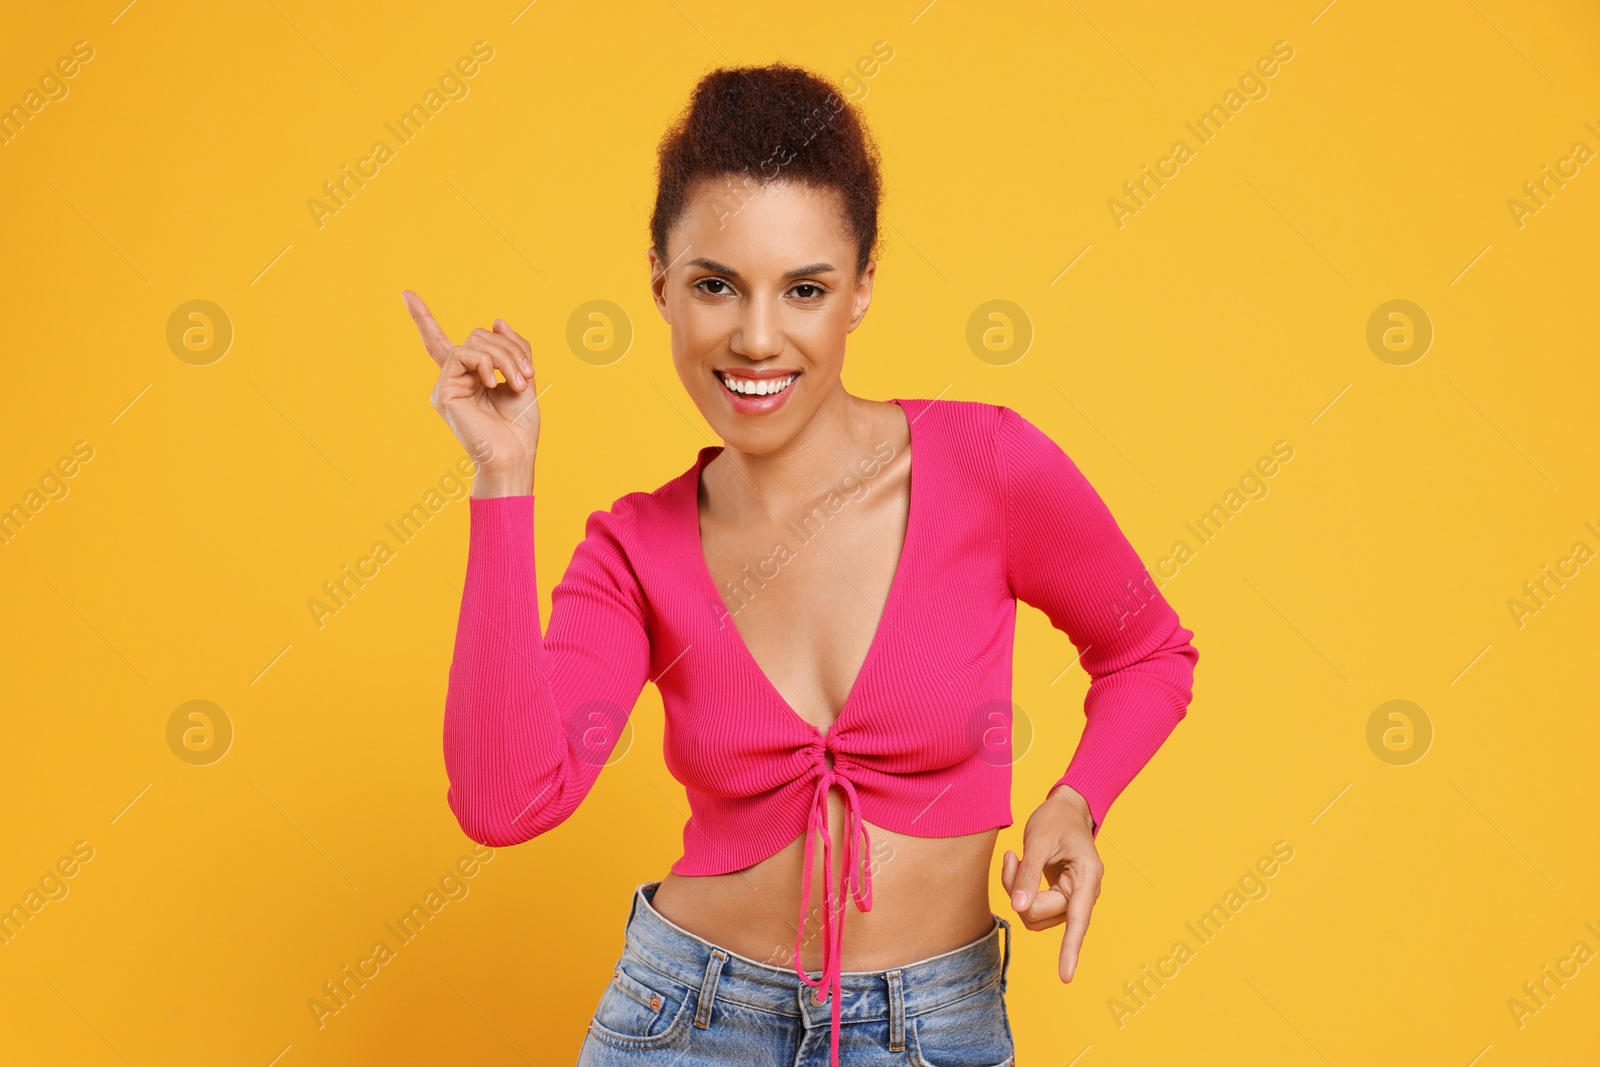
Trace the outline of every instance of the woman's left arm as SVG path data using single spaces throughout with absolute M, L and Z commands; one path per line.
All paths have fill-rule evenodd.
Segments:
M 1026 928 L 1040 930 L 1066 922 L 1059 972 L 1063 982 L 1071 979 L 1104 869 L 1093 844 L 1110 806 L 1155 753 L 1188 711 L 1198 650 L 1103 501 L 1071 459 L 1048 435 L 1009 407 L 1002 407 L 996 442 L 999 469 L 1004 489 L 1006 572 L 1013 595 L 1043 611 L 1055 627 L 1069 636 L 1091 681 L 1084 703 L 1085 727 L 1071 762 L 1025 825 L 1023 857 L 1007 852 L 1002 869 L 1003 881 Z M 1052 888 L 1038 891 L 1042 876 Z

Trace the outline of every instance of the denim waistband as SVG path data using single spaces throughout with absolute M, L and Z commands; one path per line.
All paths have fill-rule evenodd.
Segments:
M 815 1004 L 811 987 L 801 981 L 794 967 L 779 967 L 749 959 L 682 929 L 655 910 L 651 902 L 660 881 L 641 883 L 634 892 L 625 935 L 626 950 L 651 968 L 686 987 L 700 991 L 700 1010 L 707 1013 L 714 999 L 804 1019 L 807 1027 L 831 1025 L 831 1004 Z M 922 960 L 882 970 L 841 972 L 840 1022 L 879 1020 L 919 1015 L 971 996 L 997 983 L 1002 993 L 1006 990 L 1010 958 L 1010 923 L 994 913 L 991 930 L 971 943 Z

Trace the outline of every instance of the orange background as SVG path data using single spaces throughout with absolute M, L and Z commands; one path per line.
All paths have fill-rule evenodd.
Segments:
M 426 400 L 435 374 L 398 296 L 413 287 L 455 336 L 502 315 L 534 340 L 543 395 L 538 550 L 544 608 L 592 509 L 681 473 L 713 438 L 676 381 L 644 258 L 657 138 L 711 65 L 791 59 L 850 85 L 885 148 L 885 245 L 874 308 L 852 340 L 846 384 L 860 395 L 980 399 L 1014 406 L 1060 441 L 1098 488 L 1153 571 L 1181 540 L 1192 552 L 1157 576 L 1203 652 L 1190 716 L 1117 804 L 1099 843 L 1108 874 L 1075 982 L 1055 978 L 1060 932 L 1019 933 L 1009 1002 L 1021 1063 L 1570 1064 L 1599 1041 L 1600 866 L 1593 661 L 1599 593 L 1593 311 L 1600 175 L 1572 149 L 1600 150 L 1596 9 L 1581 3 L 1119 5 L 930 3 L 798 7 L 477 3 L 346 9 L 294 0 L 229 5 L 116 0 L 10 10 L 0 48 L 0 105 L 39 101 L 0 149 L 8 360 L 0 505 L 27 513 L 0 545 L 0 595 L 6 607 L 0 904 L 40 902 L 0 949 L 0 1059 L 7 1063 L 570 1063 L 621 943 L 630 890 L 675 860 L 687 807 L 661 762 L 661 704 L 647 686 L 627 749 L 567 826 L 479 864 L 447 808 L 439 730 L 468 532 L 456 443 Z M 1077 743 L 1085 679 L 1066 637 L 1022 609 L 1015 694 L 1036 735 L 1016 770 L 1010 846 Z M 335 214 L 307 207 L 481 40 L 493 53 Z M 1113 1003 L 1280 841 L 1294 856 L 1135 1013 Z M 443 880 L 459 894 L 321 1027 L 306 1004 Z M 395 550 L 357 595 L 319 626 L 306 602 L 383 539 Z M 626 352 L 581 351 L 567 340 L 575 308 L 611 301 Z M 1243 97 L 1208 144 L 1187 131 L 1282 41 L 1294 53 Z M 1582 943 L 1564 986 L 1519 1019 L 1509 1002 Z M 1510 602 L 1581 543 L 1563 585 L 1519 621 Z M 1182 139 L 1193 154 L 1136 206 L 1123 190 Z M 1533 211 L 1510 205 L 1548 166 L 1568 172 Z M 423 501 L 431 518 L 402 546 L 384 526 Z M 1187 525 L 1231 503 L 1222 531 L 1202 544 Z M 1294 456 L 1257 483 L 1247 475 L 1281 440 Z M 46 78 L 80 40 L 93 52 L 67 79 Z M 1006 319 L 972 318 L 994 299 L 1014 305 Z M 883 41 L 893 58 L 856 68 Z

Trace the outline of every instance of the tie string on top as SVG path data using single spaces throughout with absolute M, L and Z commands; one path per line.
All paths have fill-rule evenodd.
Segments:
M 806 834 L 802 892 L 796 937 L 794 963 L 797 974 L 809 987 L 827 989 L 831 1003 L 831 1063 L 839 1067 L 840 1000 L 842 992 L 842 939 L 847 899 L 853 899 L 861 912 L 872 910 L 872 883 L 870 865 L 861 861 L 870 854 L 871 840 L 859 811 L 859 799 L 852 782 L 824 761 L 820 766 Z M 823 866 L 827 899 L 822 918 L 823 945 L 822 974 L 816 981 L 807 976 L 801 962 L 802 937 L 810 901 L 815 836 L 820 833 L 823 845 Z M 829 798 L 832 786 L 839 785 L 845 801 L 844 859 L 841 890 L 835 895 L 829 825 Z

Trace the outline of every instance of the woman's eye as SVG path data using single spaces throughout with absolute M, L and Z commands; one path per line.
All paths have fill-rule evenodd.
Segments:
M 732 290 L 726 280 L 718 278 L 706 278 L 695 283 L 693 287 L 704 294 L 716 296 L 731 294 Z M 827 292 L 817 283 L 799 283 L 790 290 L 802 301 L 813 302 L 820 299 Z

